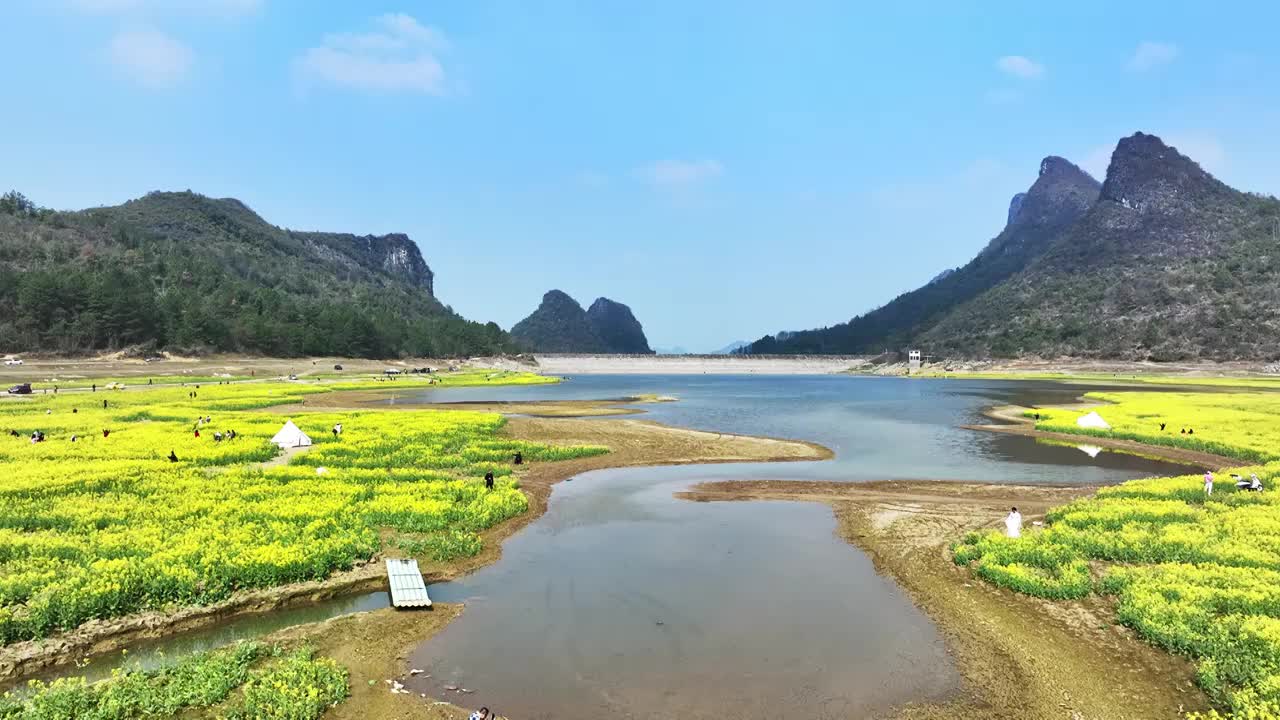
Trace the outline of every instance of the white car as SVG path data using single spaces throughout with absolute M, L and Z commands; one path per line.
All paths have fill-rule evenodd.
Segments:
M 5 359 L 5 366 L 16 366 L 23 365 L 23 360 L 16 358 Z

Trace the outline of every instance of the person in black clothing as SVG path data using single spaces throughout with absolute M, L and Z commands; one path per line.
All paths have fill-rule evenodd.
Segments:
M 1167 424 L 1162 422 L 1161 424 L 1160 422 L 1160 430 L 1163 431 L 1165 430 L 1166 425 Z
M 15 437 L 20 437 L 20 434 L 15 430 L 11 429 L 9 432 L 10 436 Z
M 1188 428 L 1188 430 L 1187 434 L 1189 435 L 1194 434 L 1194 429 L 1192 428 Z
M 172 449 L 168 457 L 170 462 L 174 463 L 178 462 L 178 458 Z
M 487 490 L 492 490 L 494 487 L 494 475 L 492 471 L 487 471 L 484 477 L 485 481 L 485 486 Z
M 95 383 L 91 385 L 92 391 L 96 393 L 96 383 Z
M 106 438 L 110 435 L 110 430 L 104 428 L 102 431 L 103 437 Z
M 521 452 L 517 451 L 514 455 L 513 460 L 514 464 L 519 465 L 523 464 L 523 457 Z
M 79 413 L 77 408 L 73 408 L 73 414 Z

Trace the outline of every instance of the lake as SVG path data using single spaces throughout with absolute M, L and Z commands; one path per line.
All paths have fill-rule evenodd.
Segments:
M 405 393 L 381 402 L 408 403 L 615 398 L 649 393 L 676 396 L 680 402 L 646 405 L 644 418 L 697 429 L 801 439 L 822 443 L 837 452 L 834 461 L 616 469 L 587 473 L 555 487 L 547 514 L 507 541 L 501 561 L 461 580 L 430 587 L 434 599 L 468 604 L 463 616 L 417 650 L 410 662 L 432 676 L 412 680 L 410 688 L 520 718 L 671 717 L 858 717 L 907 702 L 943 699 L 959 687 L 959 678 L 933 625 L 894 584 L 877 575 L 866 556 L 838 538 L 829 508 L 805 503 L 689 503 L 671 495 L 701 480 L 768 479 L 834 480 L 929 479 L 1048 484 L 1104 484 L 1141 476 L 1187 472 L 1177 464 L 1106 452 L 1093 456 L 1076 448 L 1037 443 L 1031 438 L 964 431 L 956 425 L 981 421 L 981 410 L 993 404 L 1071 403 L 1083 389 L 1052 383 L 812 376 L 577 376 L 562 385 L 447 389 Z M 445 686 L 466 687 L 474 694 L 450 695 Z

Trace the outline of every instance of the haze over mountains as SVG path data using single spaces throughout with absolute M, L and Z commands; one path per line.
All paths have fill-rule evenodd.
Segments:
M 558 353 L 593 353 L 644 354 L 652 353 L 643 329 L 628 306 L 603 297 L 596 299 L 586 311 L 573 298 L 559 290 L 551 290 L 545 294 L 538 308 L 512 328 L 511 335 L 518 344 L 532 351 Z
M 748 348 L 751 353 L 873 353 L 917 347 L 939 356 L 1079 356 L 1142 360 L 1217 359 L 1276 359 L 1280 351 L 1280 201 L 1231 189 L 1155 136 L 1139 132 L 1118 142 L 1103 184 L 1058 156 L 1045 158 L 1033 186 L 1012 198 L 1006 227 L 971 262 L 842 325 L 763 337 Z

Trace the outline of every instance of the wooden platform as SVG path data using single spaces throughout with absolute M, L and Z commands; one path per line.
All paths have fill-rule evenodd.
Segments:
M 423 607 L 430 608 L 432 603 L 427 593 L 423 577 L 418 567 L 417 561 L 413 559 L 386 559 L 385 564 L 387 571 L 392 607 Z

